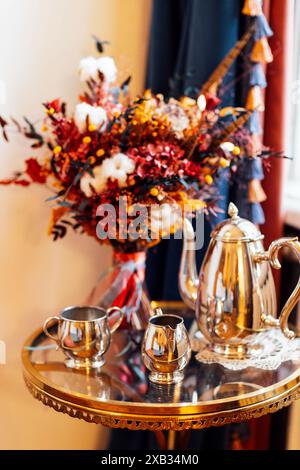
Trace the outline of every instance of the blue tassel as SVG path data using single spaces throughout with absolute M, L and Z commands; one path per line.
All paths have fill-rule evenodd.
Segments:
M 249 182 L 254 179 L 262 180 L 264 176 L 263 172 L 261 159 L 257 158 L 245 158 L 240 161 L 237 168 L 236 177 L 236 184 L 234 201 L 238 208 L 240 216 L 249 220 L 256 224 L 263 224 L 265 220 L 264 213 L 260 204 L 261 203 L 253 203 L 249 202 Z
M 261 135 L 262 133 L 262 131 L 260 123 L 260 117 L 258 111 L 254 111 L 247 122 L 247 127 L 251 133 L 258 134 L 256 135 Z
M 265 222 L 265 218 L 264 213 L 262 207 L 260 203 L 252 203 L 248 201 L 248 185 L 246 185 L 237 189 L 236 197 L 234 201 L 239 210 L 239 216 L 247 219 L 251 221 L 256 224 L 262 224 Z
M 258 158 L 257 158 L 248 159 L 248 160 L 250 164 L 249 173 L 249 180 L 255 179 L 260 180 L 264 179 L 264 175 L 262 167 L 262 163 L 260 159 Z
M 266 88 L 267 84 L 265 74 L 262 65 L 259 63 L 253 63 L 251 72 L 250 77 L 250 81 L 249 83 L 251 87 L 254 86 L 258 86 L 261 88 Z
M 237 172 L 239 180 L 245 182 L 243 183 L 248 182 L 254 179 L 260 180 L 264 180 L 264 175 L 262 167 L 262 163 L 260 158 L 245 158 L 240 161 Z
M 250 220 L 255 224 L 259 224 L 257 225 L 263 224 L 265 223 L 265 219 L 264 212 L 260 203 L 249 203 L 250 209 Z
M 253 36 L 255 40 L 256 41 L 260 40 L 263 37 L 269 37 L 273 35 L 273 32 L 269 25 L 267 20 L 265 16 L 263 14 L 259 16 L 258 16 L 256 20 L 256 28 Z
M 239 216 L 246 219 L 250 220 L 256 224 L 263 224 L 265 221 L 264 213 L 260 203 L 253 203 L 249 202 L 248 197 L 248 184 L 244 184 L 237 187 L 235 196 L 234 201 L 239 210 Z

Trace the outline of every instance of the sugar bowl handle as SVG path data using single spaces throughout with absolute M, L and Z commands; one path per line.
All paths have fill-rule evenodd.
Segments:
M 286 247 L 292 249 L 296 255 L 300 264 L 300 244 L 297 237 L 293 238 L 284 237 L 276 240 L 271 243 L 267 252 L 258 254 L 254 257 L 256 261 L 269 261 L 272 268 L 276 269 L 280 269 L 281 265 L 278 258 L 278 253 L 281 248 Z M 270 315 L 266 315 L 263 319 L 265 323 L 271 326 L 279 326 L 286 337 L 292 340 L 295 336 L 295 333 L 288 328 L 288 320 L 291 312 L 300 299 L 300 276 L 297 283 L 297 284 L 289 298 L 282 309 L 282 310 L 278 319 L 276 319 Z
M 58 337 L 51 334 L 48 330 L 48 324 L 54 320 L 57 320 L 58 324 L 60 321 L 60 317 L 56 316 L 52 316 L 48 318 L 45 321 L 43 326 L 43 330 L 46 336 L 48 336 L 48 337 L 56 342 L 58 341 Z
M 114 322 L 112 326 L 110 326 L 110 331 L 112 335 L 120 326 L 123 320 L 125 314 L 123 310 L 120 308 L 116 306 L 113 306 L 107 309 L 107 316 L 111 318 L 115 316 L 116 314 L 119 315 L 119 318 Z

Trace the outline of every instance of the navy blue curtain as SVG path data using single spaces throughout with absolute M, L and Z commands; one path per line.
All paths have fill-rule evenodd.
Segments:
M 163 94 L 167 97 L 178 97 L 184 94 L 194 96 L 203 84 L 243 33 L 245 28 L 245 18 L 241 16 L 242 2 L 237 0 L 154 0 L 150 42 L 147 79 L 146 85 L 154 92 Z M 178 276 L 182 244 L 182 240 L 163 240 L 159 245 L 150 251 L 147 263 L 147 285 L 152 299 L 176 300 L 180 298 L 178 290 Z M 227 426 L 220 428 L 193 432 L 190 437 L 189 448 L 202 449 L 225 449 L 229 447 L 232 427 Z M 230 105 L 241 104 L 243 83 L 235 80 L 244 64 L 235 63 L 224 80 L 222 101 L 224 105 Z M 219 189 L 222 196 L 220 204 L 224 212 L 218 219 L 206 220 L 204 237 L 205 241 L 204 247 L 197 252 L 198 268 L 201 263 L 209 241 L 209 236 L 212 226 L 221 219 L 226 217 L 226 210 L 231 191 L 225 173 L 219 179 Z M 150 435 L 144 435 L 143 439 L 151 439 Z M 240 433 L 247 430 L 239 430 Z
M 193 96 L 242 34 L 245 26 L 241 11 L 243 2 L 239 0 L 153 0 L 153 9 L 146 85 L 157 93 L 162 93 L 167 97 L 173 96 L 177 97 L 185 93 Z M 178 275 L 181 250 L 181 240 L 164 240 L 150 251 L 147 264 L 147 286 L 152 299 L 179 300 L 178 286 Z M 109 449 L 158 449 L 154 433 L 146 431 L 134 432 L 123 430 L 113 430 Z M 226 426 L 190 433 L 189 449 L 226 449 L 229 445 L 231 427 Z M 235 104 L 239 102 L 240 91 L 234 80 L 238 73 L 239 64 L 235 64 L 228 74 L 225 83 L 226 92 L 222 98 L 224 105 Z M 223 198 L 221 204 L 224 210 L 223 218 L 225 218 L 230 189 L 224 175 L 218 183 Z M 207 245 L 211 228 L 217 220 L 206 221 L 205 232 L 205 246 L 196 254 L 200 263 Z
M 178 97 L 184 94 L 194 96 L 203 84 L 243 33 L 245 28 L 245 17 L 241 15 L 242 0 L 154 0 L 150 40 L 147 77 L 146 84 L 154 93 L 162 93 L 167 97 L 173 96 Z M 163 241 L 151 250 L 148 257 L 146 279 L 148 288 L 151 298 L 159 300 L 179 300 L 178 283 L 178 275 L 182 241 L 172 239 Z M 242 82 L 236 80 L 243 63 L 235 63 L 227 75 L 223 85 L 222 104 L 227 105 L 241 104 L 242 95 L 241 90 Z M 226 216 L 226 211 L 231 191 L 226 178 L 226 170 L 220 178 L 219 187 L 221 198 L 220 205 L 224 212 L 218 219 L 205 220 L 205 243 L 203 248 L 197 252 L 197 259 L 199 266 L 207 247 L 210 232 L 213 225 Z

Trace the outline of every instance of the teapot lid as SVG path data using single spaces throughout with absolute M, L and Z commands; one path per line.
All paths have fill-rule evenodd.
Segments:
M 238 209 L 231 201 L 228 207 L 228 214 L 230 218 L 225 220 L 217 225 L 211 234 L 211 238 L 221 241 L 226 242 L 245 242 L 256 241 L 264 238 L 264 237 L 256 226 L 250 221 L 246 219 L 240 218 L 238 215 Z

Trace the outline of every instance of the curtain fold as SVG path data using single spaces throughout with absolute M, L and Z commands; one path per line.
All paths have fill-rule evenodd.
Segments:
M 147 81 L 147 87 L 166 96 L 179 96 L 185 93 L 193 96 L 241 35 L 247 25 L 247 21 L 241 15 L 244 0 L 153 0 L 153 13 L 150 40 Z M 269 42 L 274 53 L 274 61 L 268 68 L 267 78 L 266 107 L 264 127 L 264 144 L 276 150 L 284 150 L 285 118 L 285 90 L 287 77 L 287 55 L 288 50 L 287 33 L 289 13 L 292 2 L 288 0 L 265 0 L 264 11 L 270 10 L 269 18 L 274 35 Z M 152 299 L 179 299 L 177 281 L 181 248 L 181 240 L 166 240 L 150 251 L 147 266 L 147 283 Z M 273 159 L 272 170 L 267 176 L 264 185 L 268 198 L 264 205 L 266 222 L 262 229 L 266 236 L 266 244 L 281 235 L 283 226 L 281 204 L 281 198 L 283 179 L 283 161 Z M 215 430 L 199 431 L 192 434 L 191 447 L 197 449 L 205 448 L 222 449 L 227 448 L 229 444 L 229 427 L 223 427 Z M 136 439 L 131 439 L 131 433 L 119 430 L 113 432 L 116 442 L 123 442 L 128 449 L 147 448 L 154 448 L 153 433 L 138 433 Z M 261 421 L 254 421 L 251 425 L 254 434 L 248 448 L 267 448 L 269 437 L 269 418 Z M 241 104 L 245 90 L 241 82 L 236 86 L 230 86 L 223 104 Z M 229 190 L 227 182 L 224 178 L 220 183 L 220 190 L 223 196 L 223 209 L 227 205 Z M 211 224 L 206 223 L 205 232 L 206 246 L 196 254 L 200 264 L 207 245 Z M 239 64 L 235 64 L 227 76 L 227 84 L 233 81 L 237 78 Z M 264 77 L 261 70 L 254 70 L 252 79 L 264 86 Z M 266 32 L 266 23 L 259 26 Z M 253 124 L 257 130 L 259 124 L 257 120 Z M 257 180 L 262 175 L 258 171 Z
M 242 1 L 238 0 L 229 0 L 225 2 L 217 0 L 154 0 L 148 64 L 147 85 L 154 93 L 162 93 L 167 97 L 178 97 L 184 94 L 194 97 L 198 93 L 199 89 L 240 37 L 244 29 L 245 21 L 241 15 Z M 172 239 L 163 241 L 149 253 L 147 264 L 147 274 L 146 279 L 151 298 L 169 300 L 180 299 L 178 288 L 178 278 L 182 241 Z M 229 425 L 218 429 L 205 430 L 192 432 L 188 448 L 203 449 L 225 449 L 229 447 L 231 431 Z M 226 212 L 230 190 L 225 171 L 219 182 L 219 188 L 222 198 L 220 205 L 224 211 L 220 217 L 205 222 L 205 246 L 197 252 L 197 261 L 200 266 L 209 241 L 209 237 L 212 226 L 221 219 L 227 217 Z M 235 79 L 238 73 L 238 64 L 234 64 L 228 74 L 224 82 L 224 88 L 228 84 L 234 82 L 233 86 L 228 86 L 228 91 L 222 98 L 224 105 L 235 105 L 241 99 L 239 87 L 235 85 Z
M 153 0 L 152 22 L 150 36 L 148 68 L 146 84 L 155 93 L 162 93 L 167 97 L 171 96 L 178 97 L 184 94 L 195 96 L 203 84 L 240 37 L 245 27 L 245 21 L 241 14 L 243 0 L 229 0 L 225 2 L 216 0 Z M 148 257 L 146 279 L 151 298 L 169 300 L 175 300 L 180 299 L 177 284 L 182 244 L 181 240 L 171 240 L 163 241 L 151 250 Z M 226 179 L 226 170 L 218 183 L 221 196 L 220 206 L 224 212 L 218 217 L 205 222 L 205 244 L 202 250 L 197 251 L 197 261 L 200 265 L 207 247 L 210 232 L 213 225 L 227 216 L 226 212 L 228 204 L 230 189 Z M 229 83 L 233 83 L 222 98 L 224 106 L 237 104 L 240 99 L 240 88 L 234 84 L 239 64 L 233 64 L 224 82 L 224 89 Z
M 269 19 L 271 27 L 274 31 L 274 35 L 270 40 L 270 44 L 274 54 L 274 62 L 268 66 L 267 75 L 268 86 L 266 91 L 265 104 L 264 135 L 264 144 L 269 147 L 279 150 L 284 150 L 286 145 L 287 90 L 287 86 L 290 56 L 289 55 L 290 48 L 289 39 L 292 26 L 292 14 L 293 0 L 273 0 L 267 3 L 265 8 L 269 10 Z M 282 200 L 283 182 L 284 162 L 279 159 L 272 159 L 272 165 L 271 172 L 267 174 L 263 185 L 268 197 L 267 201 L 263 205 L 265 212 L 266 222 L 262 229 L 266 235 L 266 245 L 283 234 L 283 219 Z M 276 278 L 278 289 L 279 287 L 279 274 Z

